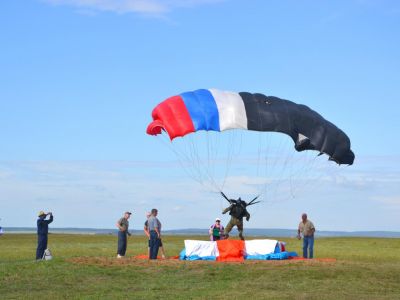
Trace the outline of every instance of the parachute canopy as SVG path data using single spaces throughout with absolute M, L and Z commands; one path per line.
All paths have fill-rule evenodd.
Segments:
M 230 129 L 240 129 L 256 131 L 278 132 L 286 134 L 292 138 L 296 151 L 315 150 L 329 155 L 329 159 L 339 164 L 352 165 L 355 157 L 350 148 L 350 140 L 346 134 L 332 123 L 328 121 L 316 112 L 306 106 L 272 96 L 255 93 L 242 92 L 238 93 L 211 89 L 200 89 L 190 92 L 186 92 L 169 98 L 157 105 L 152 112 L 153 121 L 147 126 L 147 133 L 151 135 L 161 134 L 163 130 L 167 132 L 171 140 L 200 130 L 213 131 L 222 131 Z

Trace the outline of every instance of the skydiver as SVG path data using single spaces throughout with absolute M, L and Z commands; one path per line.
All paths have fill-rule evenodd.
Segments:
M 234 226 L 237 226 L 239 233 L 240 240 L 244 240 L 243 233 L 243 218 L 246 217 L 246 221 L 249 221 L 250 215 L 246 208 L 248 206 L 260 202 L 254 202 L 258 197 L 258 196 L 248 203 L 242 200 L 240 197 L 236 200 L 227 198 L 225 194 L 221 192 L 222 196 L 232 205 L 223 210 L 222 214 L 229 212 L 231 218 L 228 224 L 225 228 L 224 233 L 225 239 L 228 239 L 230 230 L 231 231 Z

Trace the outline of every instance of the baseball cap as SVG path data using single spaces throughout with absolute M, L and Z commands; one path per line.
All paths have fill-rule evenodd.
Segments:
M 215 221 L 221 221 L 220 218 L 216 218 Z
M 39 217 L 46 214 L 45 213 L 44 211 L 40 211 L 38 214 Z
M 125 214 L 127 214 L 131 215 L 132 213 L 128 211 L 126 211 Z

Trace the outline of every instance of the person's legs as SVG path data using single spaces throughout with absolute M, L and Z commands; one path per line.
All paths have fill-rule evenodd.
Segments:
M 157 259 L 158 255 L 158 253 L 160 245 L 160 240 L 156 234 L 156 241 L 154 253 L 154 258 Z
M 159 240 L 156 232 L 155 231 L 151 231 L 150 234 L 150 259 L 157 259 L 159 244 L 158 240 Z
M 36 254 L 36 260 L 39 260 L 43 258 L 44 252 L 47 246 L 47 237 L 43 235 L 38 235 L 38 244 Z
M 152 232 L 150 232 L 149 247 L 149 259 L 152 259 L 154 244 L 154 234 L 153 236 Z
M 308 237 L 304 237 L 303 240 L 303 258 L 307 258 L 308 257 L 307 252 L 308 247 L 309 239 Z
M 121 255 L 125 256 L 127 248 L 127 235 L 125 232 L 122 239 L 123 243 L 122 248 L 122 252 L 123 254 Z
M 225 239 L 228 239 L 229 238 L 229 234 L 232 229 L 234 225 L 232 221 L 232 219 L 231 219 L 226 227 L 225 226 L 224 235 Z
M 312 259 L 313 257 L 313 251 L 314 241 L 314 237 L 310 237 L 309 240 L 309 258 Z
M 45 251 L 47 249 L 48 241 L 48 237 L 49 236 L 45 235 L 43 237 L 43 245 Z M 43 253 L 44 255 L 44 250 Z M 42 256 L 43 258 L 43 255 Z
M 120 256 L 124 256 L 126 251 L 126 236 L 125 232 L 118 231 L 118 245 L 117 254 Z
M 40 243 L 38 239 L 38 244 L 36 252 L 36 260 L 42 259 L 41 258 L 41 256 L 40 255 L 42 250 L 41 249 Z
M 160 238 L 159 243 L 160 241 L 159 248 L 161 252 L 162 258 L 165 259 L 166 257 L 162 241 Z
M 238 222 L 237 225 L 238 230 L 239 232 L 239 236 L 241 240 L 244 240 L 243 231 L 243 224 L 242 222 Z

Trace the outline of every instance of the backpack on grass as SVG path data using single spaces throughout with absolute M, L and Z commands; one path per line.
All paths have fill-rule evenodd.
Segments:
M 51 260 L 53 257 L 51 253 L 50 249 L 47 249 L 44 251 L 43 258 L 41 259 L 46 260 Z

